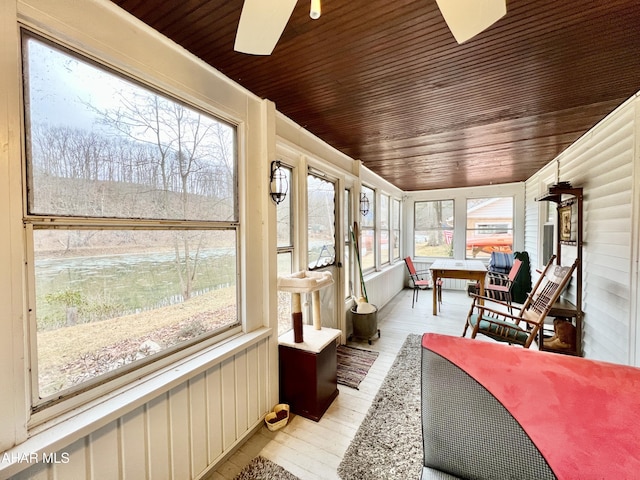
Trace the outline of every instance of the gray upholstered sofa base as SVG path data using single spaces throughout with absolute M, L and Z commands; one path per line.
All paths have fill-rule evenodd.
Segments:
M 421 480 L 460 480 L 460 477 L 456 477 L 454 476 L 436 469 L 430 468 L 425 466 L 422 473 Z
M 520 425 L 497 399 L 469 375 L 447 359 L 423 347 L 422 352 L 422 420 L 424 455 L 424 468 L 422 479 L 450 479 L 454 478 L 504 480 L 544 480 L 557 478 L 544 458 Z
M 637 405 L 640 388 L 640 368 L 507 346 L 495 343 L 427 333 L 422 336 L 422 420 L 424 463 L 425 471 L 422 478 L 456 478 L 479 480 L 616 479 L 640 478 L 640 457 L 637 440 L 640 436 L 640 410 Z M 450 474 L 443 477 L 437 470 Z

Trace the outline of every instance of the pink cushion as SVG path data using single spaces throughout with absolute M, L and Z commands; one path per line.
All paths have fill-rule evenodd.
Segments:
M 501 285 L 492 285 L 488 286 L 485 286 L 485 291 L 492 291 L 505 292 L 509 292 L 509 287 Z

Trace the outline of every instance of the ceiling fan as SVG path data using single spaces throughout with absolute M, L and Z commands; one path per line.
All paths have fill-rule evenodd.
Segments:
M 257 55 L 270 55 L 275 47 L 296 5 L 297 0 L 245 0 L 242 11 L 236 35 L 234 50 L 239 52 Z M 484 30 L 506 14 L 506 0 L 435 0 L 448 26 L 457 42 L 461 44 Z M 315 19 L 319 18 L 321 13 L 320 0 L 311 0 L 310 17 Z

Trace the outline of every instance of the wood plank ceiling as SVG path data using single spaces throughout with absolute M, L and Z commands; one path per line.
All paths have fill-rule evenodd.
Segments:
M 306 129 L 405 191 L 506 183 L 526 180 L 625 100 L 640 90 L 640 2 L 636 0 L 507 0 L 507 15 L 481 34 L 462 45 L 457 45 L 433 0 L 323 0 L 320 20 L 310 20 L 308 0 L 300 0 L 272 56 L 262 57 L 237 53 L 232 49 L 243 0 L 111 0 L 260 97 L 275 101 L 277 109 Z

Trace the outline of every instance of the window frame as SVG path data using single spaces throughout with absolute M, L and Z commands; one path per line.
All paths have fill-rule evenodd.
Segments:
M 360 199 L 358 199 L 358 211 L 360 219 L 359 234 L 360 238 L 358 239 L 360 248 L 359 256 L 363 275 L 374 271 L 377 269 L 378 259 L 377 222 L 378 215 L 377 210 L 377 193 L 375 188 L 364 184 L 361 186 L 360 197 L 364 194 L 370 194 L 366 196 L 369 201 L 369 211 L 367 215 L 362 215 L 359 209 Z M 362 266 L 363 260 L 363 249 L 366 249 L 366 245 L 364 245 L 364 232 L 368 232 L 372 240 L 371 244 L 373 259 L 373 265 L 365 267 Z M 371 216 L 371 224 L 363 222 L 363 218 Z
M 474 255 L 468 256 L 468 250 L 467 246 L 470 238 L 470 232 L 477 233 L 472 238 L 490 237 L 496 235 L 502 235 L 499 233 L 495 233 L 496 228 L 499 224 L 501 230 L 506 230 L 505 234 L 511 234 L 511 247 L 510 251 L 514 252 L 515 233 L 516 199 L 514 195 L 492 195 L 490 196 L 481 196 L 475 197 L 467 196 L 465 204 L 465 227 L 464 231 L 465 239 L 465 259 L 482 260 L 488 260 L 491 255 L 487 253 L 480 256 Z M 498 201 L 503 199 L 511 199 L 511 204 L 510 221 L 506 222 L 484 222 L 477 224 L 474 228 L 470 227 L 469 212 L 470 207 L 468 203 L 476 201 Z M 496 251 L 503 251 L 498 248 Z M 502 225 L 507 225 L 503 229 Z M 482 251 L 477 253 L 483 253 Z
M 21 105 L 24 121 L 22 140 L 25 152 L 30 152 L 30 126 L 27 113 L 27 41 L 33 39 L 102 71 L 115 75 L 148 91 L 200 113 L 218 122 L 229 125 L 233 130 L 233 220 L 216 220 L 145 219 L 49 214 L 29 214 L 28 172 L 30 168 L 31 155 L 24 155 L 22 160 L 23 208 L 23 226 L 25 230 L 25 255 L 26 303 L 28 314 L 24 316 L 28 334 L 27 373 L 30 385 L 31 413 L 29 427 L 40 424 L 61 413 L 108 393 L 125 387 L 136 379 L 164 369 L 179 362 L 188 356 L 212 346 L 242 331 L 243 310 L 241 257 L 239 174 L 241 155 L 238 145 L 241 134 L 239 124 L 231 122 L 218 114 L 184 100 L 178 93 L 162 91 L 149 82 L 143 82 L 130 74 L 110 67 L 107 63 L 75 50 L 57 40 L 48 39 L 22 27 L 20 33 L 22 67 L 25 72 L 22 87 Z M 233 323 L 171 346 L 154 355 L 129 363 L 107 373 L 102 374 L 46 397 L 40 398 L 39 391 L 36 311 L 34 230 L 62 230 L 67 229 L 90 230 L 128 230 L 193 231 L 200 230 L 233 232 L 235 239 L 235 301 L 236 319 Z
M 349 187 L 345 187 L 343 190 L 343 224 L 344 231 L 343 254 L 343 269 L 342 269 L 344 280 L 344 292 L 346 301 L 351 298 L 354 291 L 355 277 L 354 275 L 356 270 L 354 263 L 354 257 L 352 233 L 353 229 L 352 224 L 352 202 L 353 190 Z
M 380 229 L 378 238 L 379 238 L 380 266 L 388 265 L 392 262 L 391 241 L 391 196 L 381 192 L 380 197 L 379 219 Z M 383 238 L 386 232 L 387 244 L 386 250 L 383 247 Z M 383 259 L 383 253 L 386 251 L 386 255 Z M 384 215 L 384 209 L 386 208 L 386 215 Z M 384 203 L 386 203 L 386 207 L 385 207 Z
M 455 258 L 454 246 L 457 226 L 456 225 L 456 218 L 455 214 L 456 210 L 456 200 L 453 198 L 440 198 L 436 199 L 415 200 L 414 204 L 413 213 L 413 235 L 412 248 L 415 257 L 432 258 L 443 258 L 441 259 Z M 448 256 L 424 255 L 419 255 L 416 250 L 416 232 L 417 230 L 416 211 L 418 204 L 425 203 L 451 202 L 451 207 L 453 214 L 453 228 L 445 228 L 441 225 L 437 227 L 428 230 L 442 232 L 443 237 L 449 236 L 445 232 L 450 230 L 451 244 L 451 249 L 450 247 L 451 254 Z
M 324 268 L 337 265 L 338 243 L 337 235 L 338 227 L 337 223 L 338 219 L 338 203 L 339 187 L 337 179 L 330 178 L 325 174 L 308 167 L 306 177 L 307 213 L 307 248 L 305 264 L 307 269 L 311 271 L 316 270 L 320 270 Z M 325 182 L 333 186 L 333 246 L 333 253 L 332 260 L 327 264 L 318 265 L 317 263 L 322 256 L 322 250 L 316 262 L 316 265 L 312 267 L 309 257 L 310 251 L 310 243 L 309 238 L 311 231 L 311 226 L 309 220 L 309 193 L 310 195 L 309 182 L 309 178 L 314 178 L 320 181 Z
M 401 223 L 402 213 L 402 205 L 400 200 L 392 197 L 390 210 L 391 216 L 391 223 L 390 227 L 392 232 L 392 236 L 393 244 L 391 247 L 391 261 L 394 262 L 400 260 L 402 253 Z M 396 249 L 396 243 L 397 245 L 397 255 L 393 254 Z
M 525 250 L 525 184 L 521 182 L 516 183 L 460 188 L 450 188 L 432 191 L 408 192 L 403 198 L 403 207 L 405 211 L 403 217 L 403 224 L 406 228 L 407 236 L 403 239 L 403 244 L 406 250 L 403 255 L 411 255 L 416 253 L 412 250 L 416 228 L 412 205 L 416 202 L 452 199 L 455 203 L 453 212 L 455 225 L 453 259 L 460 260 L 465 260 L 465 240 L 464 227 L 466 223 L 466 200 L 470 198 L 482 198 L 502 196 L 514 197 L 514 215 L 513 220 L 514 242 L 513 247 L 515 251 Z M 436 259 L 425 257 L 425 261 L 431 261 Z
M 287 203 L 289 208 L 289 245 L 280 245 L 276 239 L 276 267 L 278 275 L 285 272 L 279 272 L 279 257 L 283 255 L 290 255 L 291 270 L 288 274 L 292 273 L 295 268 L 295 251 L 294 212 L 295 204 L 294 200 L 296 193 L 295 183 L 294 179 L 295 171 L 294 167 L 281 161 L 281 168 L 288 172 L 288 180 L 289 190 L 283 202 L 275 206 L 276 210 L 276 233 L 278 229 L 277 227 L 279 211 L 282 204 Z M 293 328 L 289 311 L 285 318 L 280 318 L 280 301 L 287 302 L 290 311 L 290 294 L 279 290 L 275 293 L 278 295 L 278 330 L 277 335 L 280 336 Z

